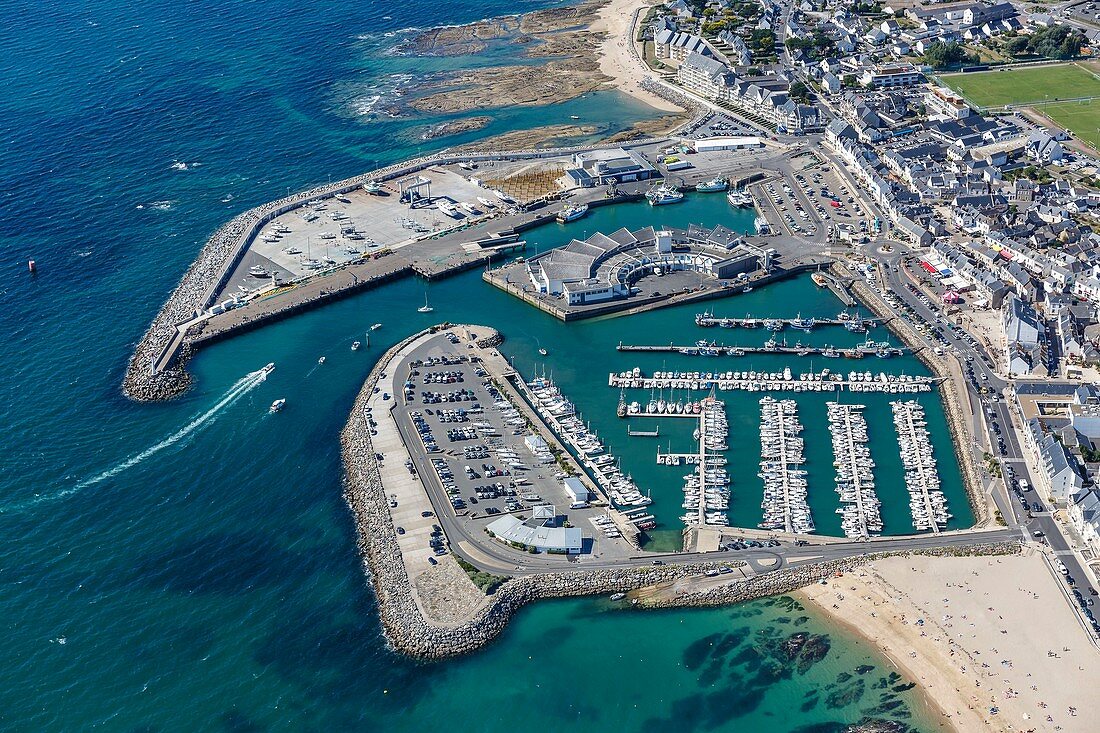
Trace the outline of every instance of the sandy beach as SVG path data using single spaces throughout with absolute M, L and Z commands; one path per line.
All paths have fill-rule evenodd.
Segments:
M 1088 691 L 1089 683 L 1100 675 L 1100 654 L 1077 621 L 1041 555 L 1030 550 L 1019 556 L 987 557 L 898 557 L 877 561 L 857 572 L 800 590 L 800 594 L 837 622 L 874 643 L 913 681 L 917 682 L 946 717 L 942 727 L 965 733 L 980 731 L 1095 731 L 1100 701 Z
M 637 7 L 655 4 L 647 0 L 611 0 L 599 9 L 596 19 L 588 30 L 605 34 L 598 51 L 600 71 L 613 80 L 607 84 L 659 110 L 670 112 L 683 112 L 682 108 L 643 88 L 641 84 L 647 73 L 632 52 L 628 36 L 634 11 Z

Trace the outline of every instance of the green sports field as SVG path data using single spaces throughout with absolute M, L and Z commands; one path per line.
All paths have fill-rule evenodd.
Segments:
M 972 104 L 983 107 L 1051 101 L 1058 99 L 1089 97 L 1100 97 L 1100 80 L 1089 68 L 1073 63 L 996 71 L 942 75 L 940 80 L 968 99 Z
M 1053 122 L 1071 132 L 1079 139 L 1085 142 L 1093 148 L 1100 150 L 1100 99 L 1083 102 L 1067 102 L 1037 106 L 1035 110 L 1050 118 Z

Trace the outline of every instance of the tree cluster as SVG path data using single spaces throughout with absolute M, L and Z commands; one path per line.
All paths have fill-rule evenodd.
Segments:
M 835 42 L 819 29 L 814 29 L 810 38 L 800 38 L 794 37 L 788 38 L 785 45 L 789 51 L 802 50 L 810 59 L 819 60 L 835 54 Z
M 1046 28 L 1042 28 L 1029 35 L 1015 37 L 1008 41 L 1005 46 L 1007 53 L 1014 57 L 1034 55 L 1055 59 L 1066 59 L 1075 57 L 1079 55 L 1082 47 L 1086 42 L 1084 35 L 1078 30 L 1064 25 L 1055 25 Z
M 922 58 L 923 62 L 935 69 L 942 69 L 956 64 L 967 63 L 976 63 L 978 59 L 977 55 L 969 53 L 960 43 L 952 42 L 935 42 L 926 51 Z

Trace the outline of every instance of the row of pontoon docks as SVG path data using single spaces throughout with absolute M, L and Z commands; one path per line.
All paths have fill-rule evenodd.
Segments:
M 652 502 L 650 497 L 642 494 L 630 476 L 623 473 L 617 460 L 608 453 L 597 435 L 577 414 L 574 404 L 565 397 L 552 379 L 537 377 L 527 384 L 532 398 L 532 404 L 544 421 L 567 443 L 573 448 L 579 459 L 589 470 L 592 476 L 616 507 L 644 507 Z M 656 525 L 653 518 L 643 516 L 637 519 L 636 523 L 642 530 Z
M 730 478 L 725 466 L 727 459 L 720 453 L 728 449 L 728 424 L 723 403 L 710 396 L 702 401 L 699 425 L 693 437 L 700 442 L 700 462 L 696 464 L 692 473 L 685 475 L 683 508 L 689 511 L 681 517 L 685 524 L 698 525 L 727 526 L 729 522 L 727 514 L 730 492 Z
M 867 426 L 862 412 L 865 406 L 835 402 L 828 402 L 827 409 L 835 460 L 836 478 L 836 490 L 843 504 L 836 512 L 842 516 L 842 529 L 847 537 L 867 537 L 881 532 L 883 527 L 880 510 L 881 504 L 876 494 L 873 473 L 875 465 L 869 451 Z
M 827 369 L 817 372 L 794 374 L 789 367 L 777 372 L 751 371 L 700 372 L 658 371 L 649 378 L 636 366 L 633 370 L 609 374 L 609 386 L 616 388 L 653 389 L 779 391 L 810 392 L 825 392 L 845 389 L 852 392 L 914 393 L 931 391 L 935 379 L 930 377 L 866 372 L 834 373 Z M 641 405 L 634 403 L 628 407 L 628 414 L 641 412 Z
M 878 319 L 864 319 L 857 313 L 843 311 L 834 318 L 821 318 L 809 317 L 803 318 L 800 314 L 794 318 L 754 318 L 750 316 L 742 318 L 717 317 L 709 311 L 695 315 L 695 324 L 702 327 L 745 328 L 756 328 L 761 327 L 773 332 L 781 331 L 788 326 L 796 330 L 811 331 L 817 325 L 843 325 L 848 331 L 856 333 L 865 333 L 868 327 L 873 327 L 878 324 Z
M 803 439 L 798 435 L 804 430 L 797 417 L 797 403 L 792 399 L 777 400 L 771 397 L 761 398 L 761 457 L 759 477 L 763 480 L 764 488 L 762 504 L 763 520 L 758 526 L 765 529 L 778 530 L 790 533 L 807 533 L 815 531 L 807 499 L 807 472 L 798 467 L 805 463 Z
M 898 438 L 901 459 L 905 470 L 906 487 L 910 495 L 910 507 L 916 529 L 927 529 L 937 532 L 945 526 L 952 515 L 948 512 L 946 499 L 940 487 L 940 480 L 925 417 L 924 408 L 915 400 L 890 402 Z

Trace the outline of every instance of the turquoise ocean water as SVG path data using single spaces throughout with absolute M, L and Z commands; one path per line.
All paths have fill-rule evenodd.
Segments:
M 439 120 L 405 114 L 400 103 L 428 75 L 507 57 L 499 47 L 479 58 L 417 59 L 392 54 L 403 30 L 543 7 L 537 3 L 425 4 L 155 1 L 138 5 L 94 0 L 10 8 L 0 29 L 0 134 L 0 334 L 0 540 L 0 727 L 13 730 L 418 730 L 444 723 L 458 731 L 648 729 L 666 725 L 688 730 L 833 731 L 871 714 L 933 729 L 922 702 L 866 647 L 783 599 L 712 611 L 647 613 L 613 610 L 592 599 L 540 604 L 522 612 L 498 643 L 468 659 L 418 664 L 387 652 L 357 559 L 351 522 L 340 497 L 339 429 L 373 358 L 386 346 L 429 322 L 415 311 L 425 286 L 411 279 L 219 345 L 195 359 L 196 389 L 168 405 L 135 405 L 117 390 L 129 351 L 210 232 L 228 217 L 265 199 L 429 150 L 418 133 Z M 627 443 L 605 372 L 667 361 L 616 354 L 614 343 L 704 336 L 687 308 L 566 327 L 523 306 L 468 274 L 431 287 L 435 316 L 493 324 L 509 336 L 506 350 L 526 372 L 544 367 L 534 359 L 539 343 L 551 350 L 546 365 L 654 496 L 667 532 L 654 540 L 668 545 L 675 535 L 679 473 L 653 465 L 654 442 Z M 579 116 L 606 129 L 620 129 L 652 112 L 610 91 L 547 108 L 495 111 L 486 135 Z M 655 212 L 640 206 L 600 212 L 571 226 L 569 234 L 622 225 L 708 223 L 746 226 L 715 197 Z M 805 315 L 836 311 L 807 281 L 796 281 L 715 304 L 724 315 L 800 307 Z M 811 399 L 804 408 L 819 527 L 834 523 L 822 407 Z M 869 400 L 871 427 L 887 435 L 872 447 L 885 475 L 896 474 L 897 458 L 884 401 Z M 758 510 L 758 488 L 745 479 L 735 484 L 734 520 L 750 522 Z M 755 437 L 756 401 L 728 396 L 730 419 Z M 269 361 L 279 363 L 269 382 L 252 389 L 238 380 Z M 351 353 L 349 345 L 375 320 L 385 323 L 367 350 Z M 555 245 L 567 234 L 555 225 L 531 234 L 532 243 Z M 887 512 L 888 531 L 905 531 L 905 506 L 901 500 Z M 945 477 L 956 514 L 966 522 L 956 474 Z M 812 634 L 812 654 L 781 643 L 797 632 Z M 757 459 L 751 438 L 730 458 L 751 467 Z M 265 407 L 278 395 L 289 398 L 285 413 L 268 418 Z M 662 424 L 662 442 L 690 437 Z M 40 264 L 36 279 L 25 273 L 28 257 Z M 812 335 L 842 345 L 846 333 Z

